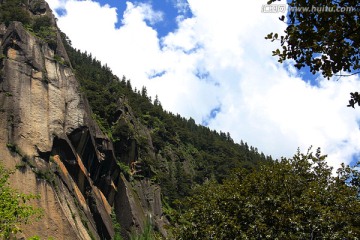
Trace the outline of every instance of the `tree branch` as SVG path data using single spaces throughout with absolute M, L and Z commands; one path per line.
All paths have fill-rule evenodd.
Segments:
M 347 77 L 355 75 L 360 73 L 360 71 L 350 74 L 342 75 L 344 74 L 336 74 L 333 76 L 346 77 Z

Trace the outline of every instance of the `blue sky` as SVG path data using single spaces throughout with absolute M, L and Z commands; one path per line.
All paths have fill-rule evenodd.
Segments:
M 139 3 L 150 4 L 154 11 L 162 12 L 162 20 L 152 25 L 149 21 L 146 21 L 148 25 L 151 25 L 157 32 L 159 38 L 165 37 L 168 33 L 173 32 L 178 28 L 177 19 L 180 16 L 184 18 L 192 17 L 192 13 L 186 2 L 182 8 L 176 7 L 176 0 L 160 0 L 155 1 L 147 0 L 131 1 L 128 2 Z M 122 21 L 123 14 L 127 6 L 126 1 L 118 0 L 99 0 L 98 3 L 102 6 L 108 5 L 116 9 L 118 21 L 115 25 L 116 28 L 121 28 L 122 24 L 121 19 Z M 309 67 L 305 67 L 297 71 L 299 75 L 304 81 L 308 81 L 311 85 L 318 86 L 318 81 L 316 81 L 318 74 L 313 74 L 309 71 Z M 163 70 L 162 72 L 154 74 L 151 78 L 161 76 L 164 72 Z M 61 15 L 65 14 L 65 10 L 64 12 L 63 9 L 58 9 L 57 13 Z M 204 77 L 203 73 L 199 73 L 200 78 Z M 211 113 L 210 116 L 217 116 Z M 203 121 L 203 123 L 207 123 L 207 121 Z
M 163 14 L 163 20 L 153 25 L 153 27 L 157 30 L 159 37 L 164 37 L 170 32 L 176 30 L 177 26 L 177 19 L 180 15 L 186 18 L 192 16 L 192 12 L 187 6 L 187 4 L 184 4 L 180 7 L 176 5 L 178 1 L 174 0 L 155 0 L 151 1 L 147 0 L 143 1 L 129 1 L 138 4 L 138 3 L 151 4 L 153 11 L 161 11 Z M 118 0 L 99 0 L 98 2 L 103 6 L 107 4 L 112 7 L 114 7 L 117 9 L 117 13 L 120 21 L 116 25 L 117 28 L 120 28 L 122 26 L 121 22 L 121 18 L 123 13 L 126 9 L 126 1 Z M 147 24 L 152 25 L 148 21 Z
M 74 47 L 85 50 L 110 67 L 116 75 L 131 78 L 132 85 L 138 89 L 145 85 L 151 97 L 158 96 L 164 108 L 188 118 L 192 117 L 198 123 L 223 132 L 230 132 L 233 139 L 238 142 L 242 139 L 265 153 L 276 157 L 293 155 L 298 147 L 305 152 L 311 144 L 314 148 L 321 147 L 329 157 L 330 164 L 336 168 L 343 162 L 350 163 L 360 154 L 360 112 L 346 107 L 350 92 L 360 88 L 359 80 L 357 76 L 328 81 L 320 76 L 309 73 L 308 69 L 296 70 L 292 63 L 280 64 L 272 54 L 278 43 L 263 39 L 270 32 L 282 32 L 286 26 L 278 20 L 279 15 L 260 12 L 266 0 L 243 1 L 239 0 L 156 0 L 150 1 L 90 0 L 86 1 L 72 0 L 47 0 L 49 4 L 57 13 L 58 25 L 71 39 Z

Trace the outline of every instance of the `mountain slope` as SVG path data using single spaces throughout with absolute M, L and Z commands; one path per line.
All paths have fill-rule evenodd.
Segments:
M 103 65 L 89 54 L 83 53 L 71 47 L 71 41 L 63 34 L 64 42 L 77 78 L 80 82 L 82 90 L 87 97 L 98 122 L 113 141 L 116 154 L 120 161 L 124 161 L 123 153 L 118 149 L 124 149 L 134 141 L 139 147 L 139 154 L 142 155 L 142 142 L 135 132 L 121 127 L 122 123 L 118 121 L 119 111 L 117 105 L 118 99 L 125 99 L 128 106 L 133 112 L 138 121 L 147 128 L 150 134 L 150 146 L 145 145 L 154 151 L 155 155 L 141 160 L 153 170 L 147 170 L 145 176 L 154 178 L 162 187 L 165 196 L 173 200 L 189 194 L 192 185 L 202 184 L 206 179 L 214 178 L 219 181 L 227 177 L 231 170 L 238 167 L 252 168 L 259 161 L 270 160 L 272 157 L 266 157 L 263 153 L 259 153 L 257 149 L 242 142 L 238 144 L 233 141 L 229 133 L 219 133 L 201 125 L 197 125 L 193 119 L 184 119 L 179 114 L 175 115 L 163 109 L 160 102 L 157 98 L 152 101 L 151 97 L 147 96 L 146 87 L 139 91 L 132 89 L 131 82 L 124 77 L 120 79 L 112 73 L 108 67 Z M 125 164 L 129 164 L 129 160 L 125 160 Z M 125 142 L 124 137 L 128 139 Z
M 29 226 L 24 226 L 24 237 L 38 235 L 42 238 L 69 239 L 112 239 L 121 234 L 126 240 L 132 234 L 140 234 L 146 227 L 147 221 L 161 236 L 167 236 L 166 226 L 171 220 L 174 202 L 192 194 L 192 188 L 212 178 L 220 182 L 235 168 L 253 168 L 257 162 L 271 159 L 245 143 L 235 144 L 228 133 L 217 132 L 196 124 L 193 119 L 186 119 L 163 110 L 159 99 L 152 101 L 144 88 L 140 91 L 132 89 L 130 81 L 113 75 L 110 69 L 88 55 L 72 48 L 69 39 L 57 29 L 55 18 L 44 0 L 0 0 L 0 158 L 8 168 L 17 169 L 11 180 L 12 185 L 21 191 L 40 194 L 41 198 L 34 204 L 44 209 L 44 216 L 41 222 L 36 222 Z M 120 223 L 121 229 L 115 228 Z
M 101 131 L 94 120 L 86 99 L 81 94 L 79 85 L 69 64 L 69 59 L 61 41 L 60 35 L 55 25 L 55 20 L 45 1 L 36 0 L 26 4 L 21 1 L 1 1 L 1 13 L 9 11 L 21 12 L 29 21 L 24 23 L 12 21 L 11 16 L 0 25 L 1 62 L 0 95 L 0 123 L 1 127 L 0 148 L 0 157 L 7 167 L 17 169 L 10 183 L 21 191 L 41 194 L 41 200 L 34 203 L 44 209 L 43 221 L 24 227 L 24 236 L 38 235 L 43 238 L 52 237 L 56 239 L 112 239 L 115 234 L 112 220 L 110 215 L 113 210 L 122 227 L 122 234 L 126 237 L 132 232 L 142 232 L 148 215 L 153 215 L 153 224 L 164 233 L 159 189 L 146 179 L 137 180 L 132 187 L 122 175 L 115 157 L 112 143 Z M 124 112 L 123 116 L 133 122 L 131 113 Z M 142 195 L 138 193 L 148 192 L 147 196 Z

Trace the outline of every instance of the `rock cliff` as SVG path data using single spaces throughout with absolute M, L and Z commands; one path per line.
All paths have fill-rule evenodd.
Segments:
M 142 171 L 139 153 L 141 151 L 150 158 L 154 157 L 149 133 L 136 119 L 126 103 L 126 98 L 118 100 L 118 122 L 135 130 L 147 147 L 140 150 L 136 142 L 129 142 L 128 149 L 122 149 L 121 145 L 114 146 L 93 119 L 91 110 L 86 99 L 81 93 L 78 81 L 74 75 L 53 16 L 47 4 L 41 0 L 29 0 L 26 10 L 33 19 L 48 16 L 51 20 L 53 37 L 50 41 L 29 30 L 20 22 L 0 23 L 0 160 L 9 168 L 17 169 L 11 180 L 12 185 L 23 192 L 36 193 L 42 197 L 33 204 L 44 209 L 44 217 L 30 226 L 24 226 L 21 238 L 37 235 L 43 239 L 50 237 L 57 239 L 110 239 L 114 238 L 113 213 L 120 224 L 123 237 L 128 238 L 130 232 L 137 233 L 142 232 L 148 217 L 162 234 L 167 235 L 164 226 L 167 222 L 163 215 L 161 206 L 160 187 L 147 178 L 134 178 L 136 171 Z M 129 176 L 133 179 L 130 183 L 119 166 L 119 161 L 130 168 Z M 115 152 L 119 153 L 120 159 L 116 159 Z

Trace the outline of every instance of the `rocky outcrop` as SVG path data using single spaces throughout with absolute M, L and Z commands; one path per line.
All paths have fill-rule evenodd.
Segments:
M 165 227 L 169 223 L 162 210 L 161 195 L 161 190 L 158 184 L 151 180 L 150 176 L 154 175 L 151 165 L 156 159 L 149 130 L 136 119 L 125 97 L 118 100 L 117 121 L 114 125 L 113 137 L 119 140 L 113 145 L 117 156 L 121 159 L 121 162 L 129 167 L 128 171 L 125 176 L 121 173 L 118 189 L 117 196 L 114 203 L 115 210 L 118 222 L 121 224 L 123 236 L 127 236 L 131 233 L 140 234 L 147 224 L 152 224 L 160 234 L 166 238 L 167 234 Z
M 145 221 L 150 218 L 153 224 L 166 236 L 163 225 L 167 222 L 162 216 L 160 192 L 160 188 L 148 179 L 130 173 L 131 183 L 122 174 L 117 161 L 121 161 L 129 166 L 146 158 L 153 158 L 154 154 L 151 150 L 151 139 L 145 128 L 140 126 L 125 104 L 119 101 L 119 123 L 127 125 L 129 129 L 135 129 L 138 137 L 142 137 L 143 145 L 141 150 L 137 139 L 126 139 L 121 143 L 130 143 L 126 150 L 120 145 L 114 147 L 111 141 L 106 137 L 92 118 L 92 114 L 85 97 L 81 94 L 79 84 L 73 73 L 58 30 L 55 47 L 25 29 L 21 22 L 11 22 L 9 26 L 0 23 L 0 158 L 7 167 L 20 169 L 12 176 L 11 184 L 23 192 L 38 193 L 42 198 L 33 203 L 44 209 L 44 219 L 24 228 L 24 238 L 37 235 L 45 239 L 49 237 L 56 239 L 112 239 L 115 233 L 111 216 L 113 210 L 116 214 L 116 219 L 121 223 L 123 236 L 127 238 L 130 232 L 140 233 L 144 228 Z M 29 10 L 33 16 L 51 14 L 53 25 L 55 22 L 46 3 L 38 0 L 36 5 L 30 0 Z M 117 160 L 115 153 L 120 153 Z
M 25 230 L 26 236 L 39 235 L 43 237 L 51 236 L 61 239 L 63 234 L 71 239 L 81 238 L 86 239 L 90 238 L 83 223 L 71 222 L 67 212 L 70 211 L 68 205 L 74 205 L 81 200 L 80 194 L 75 200 L 71 197 L 75 192 L 64 178 L 56 182 L 56 188 L 64 190 L 61 194 L 55 191 L 55 187 L 44 181 L 37 180 L 41 173 L 51 174 L 51 165 L 58 162 L 50 163 L 50 157 L 52 152 L 56 153 L 61 139 L 70 143 L 67 135 L 84 125 L 88 117 L 83 100 L 80 94 L 78 85 L 69 67 L 63 66 L 54 59 L 55 52 L 39 39 L 27 32 L 19 22 L 13 22 L 6 28 L 2 26 L 1 52 L 3 57 L 1 62 L 0 103 L 2 110 L 0 114 L 1 143 L 1 155 L 7 166 L 21 165 L 23 160 L 26 164 L 21 174 L 16 173 L 13 184 L 22 191 L 29 191 L 38 193 L 49 201 L 56 204 L 48 204 L 39 201 L 39 206 L 45 209 L 45 215 L 53 223 L 51 227 L 55 231 L 44 231 L 42 223 Z M 16 150 L 9 154 L 9 150 L 6 146 L 12 146 Z M 80 228 L 84 236 L 79 235 L 76 228 Z M 63 172 L 60 164 L 59 166 L 59 172 Z M 66 201 L 60 203 L 61 198 Z M 66 161 L 71 159 L 62 159 Z M 68 150 L 65 145 L 64 149 Z M 75 161 L 75 153 L 73 157 Z

